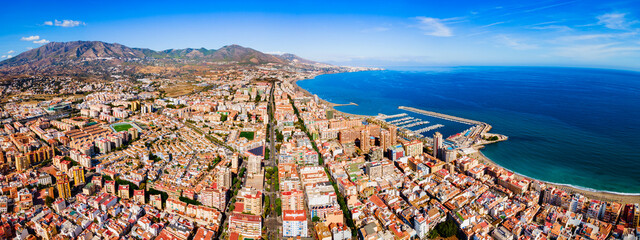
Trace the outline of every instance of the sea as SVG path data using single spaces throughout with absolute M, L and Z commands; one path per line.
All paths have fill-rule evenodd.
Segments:
M 430 123 L 409 129 L 415 130 L 437 124 L 445 126 L 422 134 L 431 137 L 437 130 L 445 137 L 464 132 L 470 125 L 425 116 L 398 109 L 398 106 L 408 106 L 488 123 L 493 126 L 491 132 L 507 135 L 509 140 L 486 146 L 481 152 L 504 168 L 535 179 L 592 190 L 628 194 L 640 194 L 640 72 L 602 69 L 545 67 L 458 67 L 424 68 L 419 67 L 394 70 L 370 71 L 321 75 L 314 78 L 296 82 L 299 86 L 330 102 L 344 104 L 352 102 L 358 105 L 340 106 L 335 109 L 348 113 L 374 116 L 381 113 L 388 115 L 403 113 Z

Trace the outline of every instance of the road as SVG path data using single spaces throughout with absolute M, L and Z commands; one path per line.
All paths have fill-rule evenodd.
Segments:
M 274 118 L 275 112 L 274 114 L 275 106 L 274 93 L 275 89 L 276 81 L 272 79 L 272 86 L 270 91 L 268 103 L 269 127 L 268 132 L 269 130 L 269 138 L 267 141 L 269 142 L 270 158 L 265 162 L 265 166 L 277 167 L 276 160 L 276 156 L 275 141 L 276 143 L 275 134 L 275 127 L 277 123 Z
M 273 78 L 268 80 L 272 81 L 271 82 L 271 88 L 268 101 L 269 129 L 269 138 L 266 140 L 269 142 L 268 146 L 270 154 L 269 155 L 269 159 L 266 159 L 264 162 L 265 167 L 277 167 L 276 158 L 277 154 L 275 146 L 276 142 L 275 132 L 275 128 L 277 123 L 274 118 L 275 102 L 274 97 L 275 85 L 278 80 Z M 269 196 L 270 200 L 270 213 L 267 214 L 264 220 L 264 225 L 267 230 L 267 236 L 269 236 L 269 239 L 280 239 L 280 232 L 279 230 L 282 225 L 281 219 L 278 216 L 275 210 L 275 200 L 279 197 L 278 192 L 273 191 L 273 187 L 271 186 L 268 191 L 264 192 L 265 196 Z

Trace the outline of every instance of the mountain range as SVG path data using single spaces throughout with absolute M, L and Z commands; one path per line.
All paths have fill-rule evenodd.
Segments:
M 249 48 L 236 45 L 228 45 L 218 49 L 195 48 L 177 49 L 170 49 L 162 51 L 156 51 L 144 48 L 132 48 L 116 43 L 107 43 L 99 41 L 74 41 L 70 42 L 52 42 L 42 46 L 22 53 L 16 56 L 0 62 L 0 76 L 5 76 L 24 74 L 52 73 L 63 73 L 75 70 L 94 70 L 98 68 L 106 68 L 120 65 L 126 62 L 135 65 L 148 65 L 159 61 L 165 64 L 178 63 L 194 63 L 211 62 L 250 65 L 272 64 L 293 65 L 327 66 L 327 65 L 304 59 L 292 54 L 268 54 Z

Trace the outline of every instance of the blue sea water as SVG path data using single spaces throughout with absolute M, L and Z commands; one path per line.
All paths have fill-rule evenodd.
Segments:
M 325 100 L 336 103 L 356 102 L 359 106 L 343 106 L 336 109 L 349 113 L 369 115 L 407 113 L 396 108 L 403 105 L 485 122 L 493 126 L 492 132 L 508 135 L 510 140 L 487 146 L 482 152 L 501 166 L 527 176 L 546 181 L 605 191 L 625 193 L 640 193 L 640 72 L 575 68 L 526 67 L 455 67 L 448 68 L 372 71 L 323 75 L 311 80 L 298 81 L 298 85 Z M 433 123 L 442 123 L 445 127 L 425 133 L 429 135 L 438 130 L 446 137 L 464 130 L 470 126 L 437 119 L 422 117 Z

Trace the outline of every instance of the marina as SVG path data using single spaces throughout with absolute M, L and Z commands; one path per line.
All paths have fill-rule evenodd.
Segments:
M 492 134 L 486 133 L 491 129 L 491 125 L 482 122 L 449 115 L 405 106 L 399 106 L 398 109 L 408 111 L 412 113 L 444 120 L 457 124 L 472 125 L 457 133 L 451 135 L 447 137 L 447 141 L 450 146 L 454 146 L 455 148 L 482 145 L 497 141 L 503 141 L 509 138 L 499 134 Z M 393 115 L 387 115 L 379 113 L 376 119 L 396 126 L 404 131 L 410 136 L 416 137 L 424 139 L 428 142 L 432 140 L 428 132 L 445 127 L 445 124 L 436 122 L 432 125 L 418 129 L 409 129 L 419 126 L 429 124 L 430 122 L 422 119 L 421 117 L 411 116 L 411 114 L 404 113 Z M 491 137 L 497 135 L 498 139 L 489 141 L 482 137 Z M 388 121 L 388 119 L 393 119 Z

